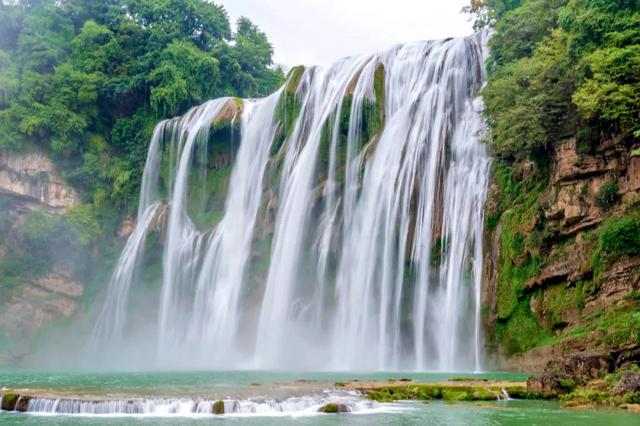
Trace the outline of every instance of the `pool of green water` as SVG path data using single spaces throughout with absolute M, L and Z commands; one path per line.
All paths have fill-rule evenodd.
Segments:
M 98 373 L 88 372 L 53 372 L 33 370 L 0 370 L 0 387 L 60 390 L 85 394 L 98 393 L 149 396 L 159 395 L 172 396 L 226 392 L 234 393 L 235 391 L 265 385 L 296 383 L 299 387 L 306 381 L 308 386 L 316 382 L 331 384 L 342 381 L 353 380 L 369 381 L 370 380 L 383 381 L 406 378 L 421 382 L 439 382 L 458 377 L 473 377 L 491 380 L 523 381 L 527 378 L 527 374 L 501 373 L 471 374 L 455 373 L 417 373 L 395 372 L 384 373 L 304 372 L 234 371 L 217 372 L 213 371 L 153 372 L 102 372 Z
M 581 426 L 610 425 L 640 425 L 640 415 L 617 410 L 579 410 L 562 408 L 558 402 L 509 400 L 505 401 L 449 404 L 441 402 L 401 402 L 388 405 L 388 410 L 364 413 L 296 415 L 273 417 L 256 415 L 246 416 L 170 416 L 90 416 L 29 414 L 0 412 L 0 425 L 192 425 L 213 424 L 248 425 L 485 425 L 577 425 Z M 223 372 L 159 372 L 137 373 L 53 373 L 41 371 L 19 371 L 0 371 L 0 388 L 40 389 L 55 395 L 94 395 L 135 397 L 225 395 L 239 398 L 252 393 L 276 397 L 289 393 L 311 392 L 335 382 L 351 380 L 382 380 L 407 378 L 423 382 L 438 382 L 461 376 L 469 378 L 469 374 L 426 373 L 422 374 L 396 373 L 300 373 L 235 371 Z M 472 375 L 493 380 L 519 381 L 525 379 L 526 375 L 503 373 Z
M 637 426 L 640 422 L 640 416 L 624 412 L 609 410 L 586 411 L 562 409 L 557 402 L 513 401 L 486 404 L 461 403 L 457 404 L 434 403 L 426 404 L 409 402 L 397 404 L 404 410 L 395 413 L 321 415 L 306 417 L 262 417 L 240 418 L 236 417 L 176 418 L 88 417 L 32 415 L 26 414 L 0 413 L 0 424 L 5 425 L 166 425 L 194 425 L 227 423 L 231 425 L 374 425 L 435 425 L 449 426 L 460 425 L 495 426 L 499 425 L 582 426 L 599 426 L 603 425 L 620 426 Z

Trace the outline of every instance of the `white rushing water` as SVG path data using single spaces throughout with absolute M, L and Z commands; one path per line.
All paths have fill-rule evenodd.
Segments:
M 328 68 L 306 68 L 300 77 L 293 96 L 286 87 L 265 99 L 244 101 L 240 121 L 240 143 L 234 158 L 222 217 L 211 229 L 200 229 L 190 217 L 189 195 L 207 184 L 206 156 L 211 127 L 231 99 L 214 100 L 191 110 L 182 118 L 161 122 L 154 132 L 144 173 L 138 220 L 107 290 L 105 304 L 94 331 L 93 342 L 108 342 L 134 332 L 137 324 L 127 321 L 129 294 L 135 286 L 149 228 L 161 221 L 163 238 L 162 278 L 155 308 L 158 322 L 152 333 L 158 365 L 183 367 L 339 370 L 480 370 L 482 365 L 480 304 L 483 214 L 490 160 L 482 143 L 482 101 L 475 96 L 483 81 L 485 34 L 465 38 L 405 44 L 380 53 L 344 59 Z M 299 110 L 293 123 L 283 122 L 282 105 L 285 99 Z M 374 122 L 384 116 L 384 126 L 373 135 Z M 163 180 L 161 167 L 170 169 Z
M 327 393 L 323 395 L 313 395 L 285 398 L 280 400 L 263 398 L 237 400 L 233 399 L 216 400 L 183 398 L 159 399 L 139 399 L 95 400 L 46 398 L 31 398 L 26 409 L 26 413 L 45 415 L 66 415 L 114 417 L 206 417 L 216 415 L 228 417 L 313 416 L 320 414 L 320 410 L 327 404 L 335 404 L 348 413 L 368 413 L 394 411 L 394 406 L 384 407 L 372 401 L 366 400 L 359 396 L 346 393 Z

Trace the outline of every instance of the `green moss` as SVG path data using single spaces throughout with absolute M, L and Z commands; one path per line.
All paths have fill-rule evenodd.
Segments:
M 319 178 L 321 179 L 326 178 L 326 171 L 330 162 L 331 154 L 332 135 L 334 124 L 334 119 L 329 119 L 324 125 L 321 132 L 321 137 L 319 149 L 319 153 L 320 167 L 322 167 L 320 172 L 325 174 Z
M 640 217 L 636 216 L 627 216 L 623 217 L 612 217 L 606 220 L 600 230 L 598 248 L 601 254 L 609 261 L 613 261 L 623 255 L 632 255 L 630 256 L 640 255 Z
M 497 160 L 493 167 L 492 173 L 499 190 L 493 200 L 494 204 L 487 212 L 487 229 L 491 230 L 501 223 L 499 238 L 500 249 L 497 261 L 496 308 L 496 324 L 489 327 L 495 334 L 488 339 L 496 339 L 508 353 L 515 353 L 534 347 L 550 337 L 533 314 L 529 306 L 532 295 L 526 284 L 528 280 L 538 275 L 550 255 L 551 242 L 555 237 L 554 231 L 547 225 L 542 201 L 548 179 L 542 166 L 537 166 L 532 175 L 524 179 L 515 172 L 515 166 Z M 551 301 L 552 312 L 549 328 L 561 324 L 562 312 L 568 307 L 562 299 L 567 295 L 557 289 L 557 294 L 552 294 Z M 570 298 L 575 304 L 576 290 L 572 288 Z M 542 299 L 540 293 L 536 303 L 540 304 Z
M 573 391 L 565 395 L 561 395 L 561 399 L 566 403 L 570 402 L 570 405 L 585 405 L 589 403 L 604 403 L 608 400 L 610 396 L 607 391 L 603 391 L 587 389 L 580 388 Z
M 575 327 L 564 332 L 547 343 L 553 344 L 557 343 L 567 338 L 584 342 L 593 348 L 604 347 L 608 350 L 620 349 L 640 345 L 640 307 L 637 303 L 633 302 L 624 306 L 612 308 L 608 310 L 602 308 L 589 315 L 584 318 L 588 323 L 584 325 Z
M 320 412 L 328 414 L 332 414 L 348 412 L 349 411 L 347 406 L 343 404 L 339 403 L 327 403 L 319 409 L 318 408 L 318 412 Z
M 385 69 L 383 64 L 379 63 L 376 68 L 374 75 L 374 91 L 377 102 L 383 105 L 385 98 L 384 99 L 385 91 Z
M 442 260 L 443 254 L 447 251 L 448 245 L 448 241 L 446 237 L 438 237 L 432 246 L 430 263 L 434 267 L 439 266 Z
M 300 65 L 301 66 L 296 66 L 292 68 L 289 72 L 287 76 L 287 80 L 285 90 L 289 95 L 295 95 L 301 79 L 304 73 L 305 67 Z
M 584 298 L 585 297 L 584 282 L 579 280 L 576 284 L 576 303 L 577 307 L 581 310 L 583 309 L 585 305 Z
M 19 399 L 19 395 L 9 392 L 2 395 L 2 405 L 0 409 L 7 411 L 11 411 L 15 410 L 18 399 Z
M 593 280 L 596 287 L 599 285 L 601 275 L 604 270 L 623 255 L 635 256 L 640 255 L 640 217 L 636 211 L 621 217 L 614 216 L 607 219 L 596 232 L 597 244 L 593 254 L 591 264 L 593 272 Z
M 232 168 L 233 158 L 238 147 L 240 131 L 240 122 L 229 120 L 225 121 L 217 121 L 210 129 L 208 134 L 204 133 L 197 140 L 194 154 L 193 165 L 190 170 L 187 198 L 187 209 L 192 220 L 201 229 L 209 229 L 217 224 L 222 219 L 224 212 L 224 206 Z
M 522 300 L 518 305 L 513 314 L 509 316 L 508 320 L 496 323 L 496 332 L 503 348 L 508 354 L 512 354 L 524 351 L 532 348 L 542 340 L 550 336 L 540 325 L 538 321 L 529 309 L 529 304 L 528 300 Z
M 221 415 L 225 413 L 225 411 L 224 402 L 221 400 L 217 400 L 213 405 L 212 410 L 213 414 L 217 415 Z
M 462 401 L 491 401 L 497 399 L 497 395 L 501 392 L 501 388 L 496 386 L 472 385 L 467 386 L 455 384 L 448 385 L 444 384 L 409 384 L 404 386 L 390 386 L 381 388 L 367 393 L 367 398 L 380 402 L 391 402 L 401 400 L 419 400 L 423 401 L 436 400 L 443 400 L 451 402 Z M 513 396 L 527 397 L 524 387 L 520 385 L 514 385 L 507 388 L 508 393 Z
M 64 215 L 66 220 L 78 239 L 81 245 L 86 246 L 96 241 L 102 234 L 102 230 L 98 221 L 96 212 L 94 206 L 89 204 L 78 204 L 80 205 L 71 206 L 66 209 Z
M 384 126 L 384 113 L 382 109 L 383 107 L 381 103 L 377 101 L 372 101 L 365 98 L 363 101 L 362 108 L 363 117 L 362 122 L 362 136 L 365 143 L 370 141 L 381 132 Z
M 619 197 L 618 193 L 619 191 L 619 187 L 618 183 L 614 178 L 603 183 L 600 187 L 598 191 L 595 195 L 595 200 L 597 205 L 604 211 L 610 210 L 614 206 L 617 201 Z
M 276 106 L 275 121 L 280 125 L 271 147 L 270 153 L 271 157 L 277 154 L 285 142 L 292 134 L 295 127 L 295 123 L 301 111 L 302 105 L 295 93 L 295 90 L 286 90 L 282 92 L 277 108 Z
M 523 187 L 522 183 L 515 183 L 511 177 L 506 178 L 507 173 L 504 168 L 498 168 L 497 175 L 504 186 L 500 210 L 509 205 L 509 209 L 504 208 L 502 216 L 502 231 L 500 237 L 500 255 L 498 260 L 497 317 L 504 320 L 509 317 L 522 297 L 524 288 L 524 282 L 538 273 L 540 269 L 541 263 L 539 256 L 539 240 L 535 238 L 536 234 L 525 228 L 532 220 L 537 211 L 537 202 L 543 187 L 539 185 L 533 185 L 529 188 Z
M 513 312 L 523 296 L 525 281 L 539 273 L 540 269 L 540 260 L 536 254 L 525 250 L 524 234 L 518 231 L 518 227 L 522 224 L 524 220 L 518 212 L 511 211 L 505 213 L 503 223 L 504 224 L 500 238 L 501 247 L 498 262 L 497 309 L 497 319 L 507 319 Z
M 224 215 L 224 205 L 231 174 L 232 170 L 232 165 L 227 165 L 218 169 L 208 171 L 204 184 L 194 185 L 190 185 L 187 200 L 189 214 L 194 223 L 201 229 L 209 229 L 218 224 Z
M 472 394 L 468 392 L 464 391 L 452 390 L 443 390 L 443 400 L 451 402 L 458 401 L 470 401 L 474 400 Z
M 577 298 L 577 291 L 575 287 L 567 288 L 563 284 L 550 287 L 545 291 L 547 303 L 546 304 L 546 312 L 547 326 L 551 329 L 564 324 L 562 318 L 565 311 L 578 305 Z
M 287 77 L 287 81 L 284 89 L 281 94 L 275 113 L 275 120 L 279 125 L 279 129 L 272 144 L 270 153 L 273 157 L 280 149 L 284 143 L 291 135 L 296 121 L 300 112 L 302 105 L 296 94 L 301 79 L 304 73 L 304 66 L 298 66 L 291 69 Z

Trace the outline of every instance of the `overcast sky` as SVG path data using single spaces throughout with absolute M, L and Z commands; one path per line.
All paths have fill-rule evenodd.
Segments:
M 400 42 L 404 42 L 466 35 L 472 32 L 471 23 L 466 15 L 460 13 L 462 7 L 468 4 L 469 0 L 218 0 L 227 10 L 233 23 L 240 16 L 247 16 L 266 33 L 275 50 L 275 63 L 291 66 L 299 64 L 311 65 L 316 64 L 327 65 L 342 57 L 382 50 Z

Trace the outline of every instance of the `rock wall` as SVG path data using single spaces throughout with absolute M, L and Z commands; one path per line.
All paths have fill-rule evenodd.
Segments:
M 0 191 L 23 196 L 30 198 L 55 209 L 63 209 L 79 202 L 79 197 L 76 191 L 65 183 L 56 171 L 52 162 L 43 152 L 17 153 L 3 151 L 0 154 Z
M 23 154 L 0 151 L 0 362 L 16 362 L 30 353 L 32 340 L 40 330 L 74 314 L 80 309 L 79 299 L 84 294 L 84 284 L 77 279 L 76 268 L 63 258 L 67 253 L 68 247 L 61 243 L 60 247 L 43 247 L 35 253 L 33 249 L 38 243 L 25 227 L 35 215 L 40 215 L 51 223 L 59 223 L 66 208 L 80 203 L 78 193 L 64 182 L 46 154 L 34 152 Z M 43 270 L 38 266 L 42 253 L 60 250 L 60 258 L 52 256 L 53 261 Z
M 541 371 L 560 358 L 585 353 L 604 355 L 636 350 L 640 345 L 640 312 L 637 295 L 640 290 L 640 255 L 621 243 L 621 253 L 614 255 L 605 253 L 602 243 L 604 235 L 625 218 L 637 218 L 640 211 L 640 158 L 632 141 L 619 136 L 586 148 L 574 138 L 563 140 L 554 147 L 551 161 L 544 167 L 526 162 L 509 165 L 512 179 L 506 183 L 497 178 L 490 191 L 486 207 L 489 217 L 493 212 L 499 219 L 494 227 L 489 227 L 485 239 L 485 271 L 483 296 L 488 352 L 499 354 L 489 360 L 493 367 L 524 371 Z M 509 297 L 518 299 L 516 307 L 507 309 Z M 510 198 L 504 194 L 510 191 L 518 194 Z M 512 259 L 502 255 L 505 250 Z

